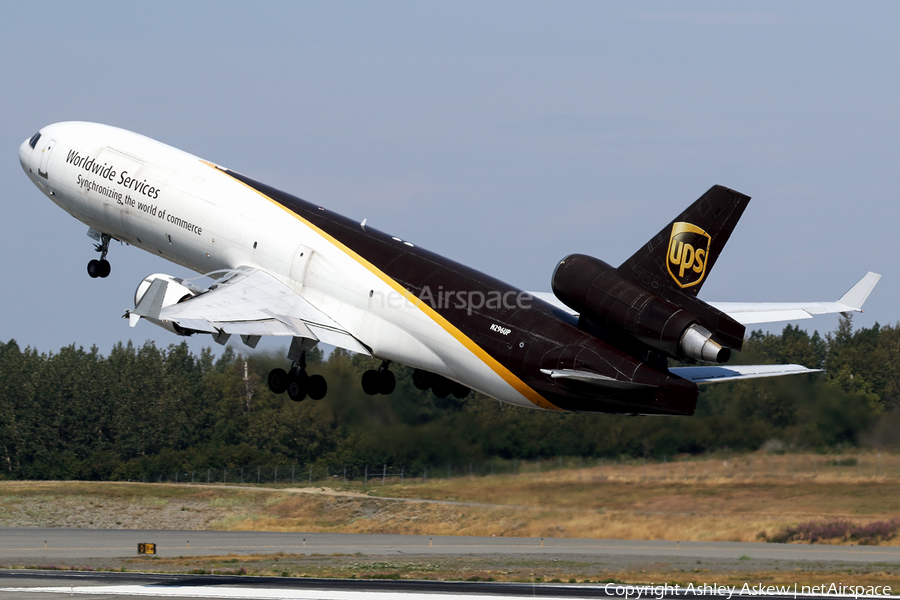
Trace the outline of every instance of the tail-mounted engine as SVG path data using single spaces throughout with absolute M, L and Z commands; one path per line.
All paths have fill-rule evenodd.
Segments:
M 576 254 L 563 259 L 557 266 L 552 279 L 553 293 L 565 304 L 599 326 L 623 331 L 645 345 L 674 359 L 723 363 L 730 358 L 731 348 L 741 349 L 744 328 L 730 317 L 692 296 L 668 293 L 666 298 L 620 276 L 615 268 L 600 260 L 589 256 Z
M 190 299 L 208 290 L 201 288 L 179 278 L 164 274 L 151 274 L 140 282 L 135 293 L 135 310 L 129 312 L 132 317 L 142 317 L 178 335 L 189 335 L 194 332 L 185 330 L 172 322 L 155 318 L 153 314 L 164 308 Z M 158 280 L 162 285 L 158 285 L 159 292 L 158 297 L 148 298 L 147 294 Z M 151 302 L 157 306 L 145 306 Z

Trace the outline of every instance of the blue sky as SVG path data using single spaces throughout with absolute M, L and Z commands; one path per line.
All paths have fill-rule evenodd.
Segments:
M 835 300 L 869 269 L 884 275 L 856 325 L 898 322 L 900 191 L 900 4 L 807 2 L 515 2 L 103 3 L 15 3 L 5 6 L 0 28 L 0 72 L 3 84 L 0 145 L 3 217 L 0 223 L 5 278 L 0 291 L 0 337 L 51 352 L 71 343 L 107 352 L 116 341 L 153 339 L 164 346 L 180 339 L 145 322 L 130 330 L 121 317 L 142 277 L 159 271 L 185 277 L 188 272 L 135 248 L 112 246 L 112 275 L 106 280 L 88 279 L 84 265 L 95 256 L 85 227 L 42 197 L 19 169 L 18 145 L 43 125 L 62 120 L 95 120 L 143 133 L 375 226 L 529 290 L 548 290 L 553 267 L 565 255 L 582 251 L 617 265 L 714 183 L 728 186 L 754 197 L 700 296 L 719 301 Z M 802 322 L 823 332 L 835 328 L 836 316 Z M 206 337 L 190 342 L 194 349 L 212 343 Z

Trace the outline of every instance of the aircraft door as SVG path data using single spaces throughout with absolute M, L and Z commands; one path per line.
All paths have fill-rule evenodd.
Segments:
M 40 165 L 38 169 L 38 175 L 44 179 L 48 179 L 48 165 L 52 151 L 55 146 L 55 140 L 47 138 L 46 141 L 41 142 Z

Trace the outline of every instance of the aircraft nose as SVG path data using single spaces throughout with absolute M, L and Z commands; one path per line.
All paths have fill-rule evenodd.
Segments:
M 29 172 L 29 166 L 31 155 L 32 149 L 29 144 L 30 140 L 26 139 L 19 147 L 19 157 L 20 163 L 24 171 L 27 173 Z

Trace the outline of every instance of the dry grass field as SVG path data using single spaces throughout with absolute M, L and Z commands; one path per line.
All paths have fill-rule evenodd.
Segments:
M 369 485 L 331 481 L 312 486 L 0 481 L 0 526 L 160 529 L 194 529 L 374 533 L 696 541 L 758 541 L 798 524 L 841 520 L 861 525 L 890 521 L 900 515 L 900 456 L 871 454 L 844 456 L 754 454 L 647 464 L 642 461 L 608 461 L 549 469 L 547 465 L 522 466 L 518 473 L 478 477 L 369 480 Z M 740 560 L 729 564 L 691 563 L 603 564 L 588 560 L 497 559 L 488 563 L 476 557 L 411 558 L 405 562 L 358 556 L 269 554 L 256 556 L 220 556 L 147 559 L 95 560 L 85 567 L 111 569 L 353 577 L 402 577 L 448 579 L 486 579 L 528 581 L 533 573 L 544 580 L 724 583 L 755 582 L 817 584 L 824 579 L 869 585 L 888 584 L 900 590 L 900 570 L 890 565 L 861 565 L 837 570 L 826 564 L 790 566 Z M 819 543 L 859 543 L 848 539 L 828 539 Z M 897 537 L 872 543 L 899 545 Z
M 900 511 L 900 460 L 895 456 L 872 456 L 850 459 L 807 456 L 770 456 L 687 461 L 653 465 L 619 464 L 475 478 L 391 481 L 364 489 L 355 485 L 297 490 L 286 489 L 269 500 L 265 510 L 252 515 L 233 516 L 218 525 L 229 529 L 322 531 L 535 537 L 569 537 L 711 541 L 758 541 L 791 526 L 812 521 L 844 519 L 861 525 L 896 518 Z M 391 504 L 376 499 L 389 498 L 408 500 Z M 358 497 L 366 491 L 369 501 Z M 882 543 L 896 544 L 896 539 Z
M 617 462 L 551 470 L 522 468 L 518 474 L 446 479 L 370 480 L 367 488 L 359 483 L 328 483 L 318 487 L 62 482 L 0 482 L 0 526 L 38 526 L 348 532 L 621 539 L 707 541 L 759 541 L 788 527 L 810 522 L 840 519 L 861 525 L 894 519 L 900 514 L 900 456 L 871 454 L 839 456 L 757 454 L 648 464 L 641 461 Z M 896 537 L 881 544 L 900 544 Z

